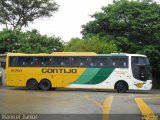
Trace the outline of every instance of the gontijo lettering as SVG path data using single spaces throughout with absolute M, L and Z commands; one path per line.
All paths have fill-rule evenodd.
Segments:
M 56 69 L 48 68 L 44 68 L 43 70 L 42 68 L 42 73 L 77 73 L 77 69 Z

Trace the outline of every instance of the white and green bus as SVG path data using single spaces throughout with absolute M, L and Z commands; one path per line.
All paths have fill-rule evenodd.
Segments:
M 145 55 L 133 54 L 118 53 L 108 54 L 98 54 L 91 52 L 55 52 L 51 54 L 31 54 L 15 53 L 7 54 L 6 63 L 6 80 L 5 82 L 6 86 L 19 86 L 26 87 L 33 90 L 38 89 L 47 90 L 51 88 L 71 88 L 92 89 L 115 89 L 119 92 L 125 92 L 129 90 L 150 90 L 152 86 L 152 82 L 151 69 L 148 59 Z

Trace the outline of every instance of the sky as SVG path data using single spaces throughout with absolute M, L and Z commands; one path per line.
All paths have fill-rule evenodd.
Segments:
M 112 3 L 112 0 L 55 0 L 59 6 L 60 6 L 58 11 L 55 13 L 54 13 L 52 18 L 47 18 L 36 20 L 35 20 L 33 24 L 29 24 L 29 28 L 28 26 L 27 30 L 30 30 L 34 28 L 35 28 L 40 31 L 41 34 L 45 34 L 49 36 L 55 35 L 56 37 L 60 37 L 66 42 L 67 42 L 72 38 L 78 37 L 80 38 L 82 37 L 81 33 L 82 27 L 80 27 L 93 19 L 89 16 L 97 12 L 101 11 L 101 9 L 102 7 Z

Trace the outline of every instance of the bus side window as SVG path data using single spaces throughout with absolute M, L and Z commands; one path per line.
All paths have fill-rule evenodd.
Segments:
M 70 66 L 70 58 L 68 57 L 62 57 L 61 60 L 61 66 Z
M 78 65 L 79 67 L 79 57 L 71 57 L 71 66 L 77 67 Z
M 25 57 L 18 57 L 18 66 L 24 66 L 25 64 Z
M 99 66 L 102 67 L 108 67 L 109 66 L 109 62 L 108 59 L 109 61 L 108 57 L 100 57 L 99 60 Z
M 33 66 L 33 61 L 34 63 L 33 57 L 26 57 L 25 61 L 25 63 L 26 61 L 25 66 Z
M 50 66 L 52 61 L 52 58 L 50 57 L 44 57 L 43 60 L 43 66 Z
M 126 56 L 125 58 L 121 57 L 119 58 L 119 62 L 118 66 L 123 68 L 127 68 L 128 66 L 128 58 Z
M 9 66 L 18 66 L 18 57 L 9 57 Z
M 100 61 L 100 66 L 103 67 L 105 65 L 101 62 Z
M 97 67 L 98 65 L 99 60 L 98 57 L 91 57 L 90 66 L 91 67 Z
M 44 66 L 43 57 L 35 57 L 34 62 L 34 66 L 39 66 L 37 67 Z
M 89 61 L 89 57 L 80 57 L 79 62 L 79 66 L 84 67 L 88 67 Z
M 112 65 L 113 67 L 117 67 L 118 65 L 118 57 L 111 57 L 112 61 Z
M 53 66 L 55 66 L 60 67 L 61 65 L 61 57 L 53 57 Z

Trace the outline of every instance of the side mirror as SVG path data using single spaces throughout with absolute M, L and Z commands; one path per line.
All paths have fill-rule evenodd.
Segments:
M 6 62 L 1 62 L 1 67 L 5 69 L 6 67 Z

